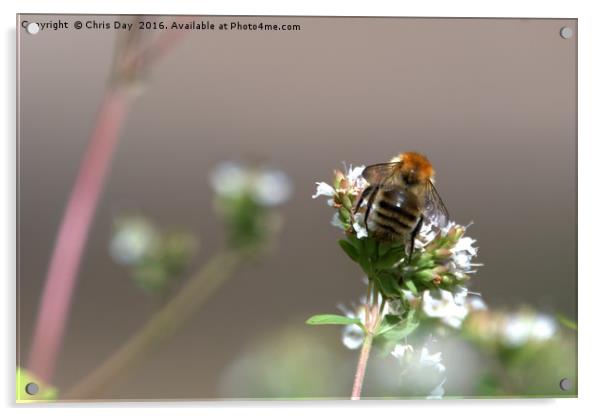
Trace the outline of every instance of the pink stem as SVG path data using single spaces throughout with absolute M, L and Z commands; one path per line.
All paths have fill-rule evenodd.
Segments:
M 361 392 L 362 388 L 368 360 L 370 353 L 373 337 L 372 333 L 367 333 L 364 340 L 358 361 L 352 392 L 351 396 L 351 400 L 359 400 L 361 396 Z
M 87 238 L 90 226 L 117 141 L 120 130 L 128 110 L 128 99 L 124 92 L 115 87 L 107 91 L 100 109 L 95 127 L 64 214 L 52 255 L 35 327 L 32 346 L 30 352 L 27 369 L 48 384 L 52 379 L 55 365 L 61 345 L 81 257 Z

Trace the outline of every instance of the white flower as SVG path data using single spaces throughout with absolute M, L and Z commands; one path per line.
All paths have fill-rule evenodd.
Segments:
M 357 349 L 363 344 L 364 334 L 362 330 L 359 326 L 355 325 L 346 325 L 343 329 L 342 337 L 342 341 L 345 347 L 352 350 Z
M 446 324 L 454 328 L 459 328 L 468 313 L 468 309 L 465 305 L 466 293 L 462 287 L 456 295 L 449 291 L 441 289 L 431 291 L 431 290 L 424 291 L 422 298 L 422 310 L 428 317 L 439 318 Z
M 442 373 L 445 371 L 445 367 L 442 363 L 442 353 L 438 352 L 433 354 L 430 354 L 427 348 L 423 347 L 420 354 L 419 362 L 421 365 L 434 368 L 437 372 Z
M 455 253 L 466 252 L 471 256 L 476 256 L 478 248 L 472 245 L 477 242 L 473 238 L 462 236 L 451 251 Z
M 359 213 L 358 213 L 353 216 L 355 217 L 354 218 L 353 227 L 356 233 L 356 238 L 360 239 L 368 237 L 368 232 L 366 228 L 363 224 L 363 214 Z
M 440 384 L 436 387 L 430 392 L 429 396 L 426 397 L 427 400 L 434 399 L 442 399 L 443 395 L 445 394 L 445 390 L 443 386 L 447 379 L 443 379 Z
M 502 339 L 504 343 L 510 346 L 515 347 L 521 346 L 530 341 L 541 342 L 546 341 L 554 335 L 557 329 L 555 321 L 548 315 L 519 312 L 511 315 L 507 318 L 502 329 Z
M 213 171 L 210 176 L 210 183 L 217 194 L 226 197 L 238 197 L 248 193 L 258 204 L 266 206 L 272 206 L 280 204 L 286 201 L 290 196 L 292 192 L 292 184 L 289 177 L 284 172 L 277 170 L 265 168 L 260 168 L 256 169 L 244 167 L 234 162 L 229 161 L 220 163 Z
M 445 392 L 443 386 L 446 380 L 444 376 L 446 369 L 442 361 L 442 352 L 437 352 L 431 354 L 426 346 L 421 347 L 419 355 L 416 353 L 411 345 L 403 344 L 398 344 L 391 354 L 399 361 L 402 367 L 402 385 L 407 385 L 410 390 L 417 388 L 424 394 L 427 394 L 427 399 L 434 399 L 441 398 Z
M 358 166 L 354 168 L 351 164 L 348 169 L 346 174 L 347 188 L 348 193 L 358 196 L 369 183 L 363 178 L 362 174 L 365 168 L 365 165 Z
M 292 192 L 292 184 L 290 178 L 282 171 L 270 169 L 265 170 L 260 172 L 252 178 L 254 191 L 253 196 L 257 203 L 266 206 L 273 206 L 278 205 L 288 200 Z
M 477 255 L 478 247 L 474 246 L 476 240 L 470 237 L 462 236 L 452 249 L 452 261 L 450 269 L 458 276 L 462 276 L 466 273 L 475 272 L 471 269 L 476 266 L 483 266 L 479 263 L 472 263 L 472 259 Z
M 210 175 L 210 183 L 217 194 L 224 196 L 235 196 L 243 193 L 248 183 L 248 173 L 239 164 L 232 162 L 222 162 L 214 169 Z
M 316 189 L 316 193 L 311 197 L 314 199 L 318 198 L 320 196 L 324 196 L 331 197 L 328 201 L 328 205 L 333 206 L 334 202 L 332 198 L 336 192 L 334 188 L 330 185 L 324 182 L 316 182 L 317 187 Z
M 488 309 L 487 305 L 486 304 L 482 299 L 480 296 L 470 296 L 468 297 L 467 298 L 467 304 L 468 308 L 472 311 L 483 311 Z
M 556 322 L 550 317 L 546 315 L 538 315 L 535 319 L 531 329 L 531 335 L 532 339 L 539 341 L 545 341 L 551 338 L 555 334 L 556 330 Z
M 138 264 L 157 242 L 157 232 L 147 221 L 141 218 L 129 218 L 122 221 L 118 226 L 110 242 L 109 249 L 111 256 L 117 263 L 128 266 Z
M 343 222 L 340 220 L 339 213 L 337 212 L 335 212 L 331 221 L 331 225 L 332 225 L 343 230 L 345 230 L 345 226 Z
M 413 354 L 414 350 L 412 346 L 408 344 L 398 344 L 391 353 L 394 357 L 400 360 L 402 360 L 405 356 Z
M 421 227 L 416 240 L 415 245 L 416 249 L 421 249 L 433 241 L 437 234 L 439 230 L 438 226 L 431 221 L 425 221 Z
M 358 325 L 352 324 L 350 325 L 344 325 L 342 332 L 342 341 L 345 347 L 349 349 L 358 349 L 363 344 L 364 338 L 364 332 Z M 347 308 L 343 305 L 338 305 L 339 309 L 344 312 L 347 317 L 354 319 L 359 319 L 363 324 L 365 321 L 365 312 L 364 299 L 360 299 L 360 306 L 356 307 L 352 304 L 352 309 Z

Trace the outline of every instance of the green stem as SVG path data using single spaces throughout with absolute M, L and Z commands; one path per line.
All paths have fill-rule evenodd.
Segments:
M 166 305 L 153 315 L 141 329 L 129 338 L 125 344 L 88 376 L 64 395 L 61 399 L 73 400 L 90 399 L 98 399 L 104 390 L 114 384 L 117 379 L 143 362 L 149 354 L 173 335 L 199 307 L 215 292 L 228 277 L 232 275 L 248 256 L 246 252 L 234 251 L 225 251 L 213 257 L 196 275 L 192 277 Z

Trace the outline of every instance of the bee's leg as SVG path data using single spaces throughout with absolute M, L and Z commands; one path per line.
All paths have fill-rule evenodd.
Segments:
M 353 208 L 353 214 L 357 213 L 357 212 L 361 206 L 361 205 L 366 197 L 370 194 L 374 188 L 374 187 L 370 185 L 365 188 L 360 195 L 360 196 L 358 200 Z
M 409 249 L 408 262 L 412 261 L 411 260 L 415 244 L 415 240 L 422 227 L 424 217 L 420 215 L 420 218 L 416 226 L 413 230 L 411 234 L 409 245 Z
M 368 228 L 368 220 L 374 200 L 379 189 L 379 186 L 373 186 L 375 187 L 370 187 L 368 188 L 372 188 L 367 204 L 367 208 L 364 217 L 364 224 L 366 228 L 367 230 Z

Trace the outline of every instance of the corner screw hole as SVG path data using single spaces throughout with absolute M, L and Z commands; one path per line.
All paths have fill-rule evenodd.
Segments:
M 564 378 L 560 380 L 559 385 L 560 389 L 564 391 L 567 391 L 571 389 L 572 385 L 571 381 L 568 378 Z
M 30 395 L 34 395 L 38 393 L 39 389 L 39 386 L 35 383 L 31 382 L 26 385 L 25 388 L 26 393 Z
M 560 36 L 564 39 L 569 39 L 573 36 L 573 32 L 572 28 L 568 27 L 564 26 L 566 27 L 562 27 L 560 31 Z

